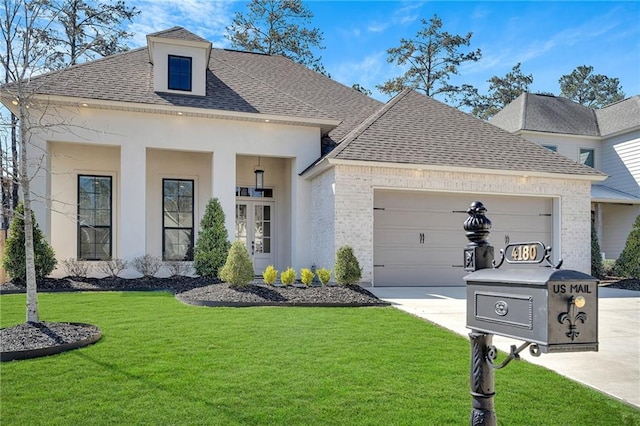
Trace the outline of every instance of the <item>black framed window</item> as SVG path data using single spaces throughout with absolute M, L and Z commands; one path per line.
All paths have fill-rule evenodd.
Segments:
M 78 175 L 78 240 L 77 244 L 78 250 L 78 260 L 110 260 L 112 255 L 112 176 Z
M 188 261 L 193 260 L 194 220 L 194 180 L 172 179 L 163 179 L 163 260 L 183 261 Z
M 172 90 L 191 91 L 192 89 L 192 58 L 179 56 L 169 55 L 168 60 L 168 89 Z

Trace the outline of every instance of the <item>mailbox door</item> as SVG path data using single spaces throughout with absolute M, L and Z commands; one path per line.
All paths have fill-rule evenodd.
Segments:
M 549 294 L 549 352 L 598 351 L 598 344 L 597 326 L 598 320 L 598 285 L 596 281 L 577 280 L 579 281 L 552 281 L 548 282 Z

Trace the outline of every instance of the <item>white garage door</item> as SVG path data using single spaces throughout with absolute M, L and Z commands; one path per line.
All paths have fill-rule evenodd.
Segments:
M 493 222 L 488 241 L 495 247 L 496 258 L 500 249 L 508 242 L 539 241 L 551 246 L 553 223 L 552 217 L 553 203 L 551 198 L 493 196 L 482 195 L 377 190 L 374 194 L 374 286 L 441 286 L 464 285 L 463 276 L 469 273 L 463 270 L 463 249 L 468 244 L 462 224 L 468 216 L 466 210 L 473 201 L 481 201 L 487 209 L 487 217 Z

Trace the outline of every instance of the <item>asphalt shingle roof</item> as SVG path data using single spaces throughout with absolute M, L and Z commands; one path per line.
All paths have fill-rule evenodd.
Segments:
M 590 136 L 600 136 L 595 110 L 574 102 L 566 98 L 548 95 L 532 94 L 525 92 L 491 119 L 490 122 L 506 130 L 513 132 L 519 130 L 524 130 Z
M 602 136 L 607 136 L 617 132 L 640 127 L 640 95 L 636 95 L 603 108 L 595 111 Z
M 399 163 L 602 176 L 599 172 L 581 165 L 453 108 L 407 89 L 385 105 L 380 102 L 283 57 L 212 48 L 206 76 L 206 97 L 153 92 L 153 69 L 147 48 L 140 48 L 33 78 L 31 82 L 40 94 L 115 102 L 144 104 L 152 106 L 175 106 L 315 119 L 341 119 L 340 124 L 323 137 L 323 146 L 341 145 L 328 155 L 333 158 Z M 179 26 L 151 35 L 155 37 L 170 37 L 195 41 L 207 41 Z
M 337 159 L 457 167 L 583 175 L 588 176 L 603 176 L 597 170 L 584 166 L 490 124 L 407 88 L 379 111 L 372 115 L 346 137 L 338 148 L 331 152 L 328 157 Z
M 335 119 L 343 121 L 328 135 L 336 142 L 363 119 L 381 107 L 382 103 L 313 71 L 284 57 L 220 49 L 212 49 L 206 77 L 206 97 L 155 92 L 153 88 L 153 66 L 150 62 L 148 48 L 140 48 L 33 78 L 31 84 L 36 85 L 38 93 L 43 94 L 142 104 L 200 108 L 204 109 L 299 117 L 314 119 Z M 155 33 L 155 37 L 175 37 L 197 41 L 205 40 L 181 28 L 176 27 L 169 30 Z
M 579 104 L 567 98 L 546 95 L 523 93 L 489 120 L 491 123 L 510 132 L 515 132 L 521 130 L 538 131 L 542 132 L 588 136 L 606 136 L 617 132 L 635 128 L 640 126 L 640 94 L 599 109 L 593 109 Z

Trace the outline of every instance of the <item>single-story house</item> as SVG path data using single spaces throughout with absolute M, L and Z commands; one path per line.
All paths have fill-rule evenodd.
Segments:
M 640 214 L 640 94 L 599 109 L 589 108 L 565 98 L 547 95 L 524 93 L 489 120 L 493 124 L 555 152 L 601 171 L 608 176 L 606 182 L 593 182 L 591 190 L 591 206 L 592 218 L 596 227 L 603 258 L 617 259 L 623 249 L 636 217 Z
M 362 281 L 376 286 L 419 285 L 462 285 L 465 211 L 473 201 L 482 200 L 494 225 L 489 239 L 497 249 L 512 241 L 540 241 L 553 247 L 553 260 L 563 259 L 566 268 L 590 272 L 590 193 L 592 183 L 604 180 L 606 175 L 409 89 L 384 104 L 283 57 L 212 48 L 211 43 L 179 27 L 148 35 L 148 46 L 33 78 L 38 100 L 30 110 L 33 118 L 50 125 L 34 128 L 30 153 L 32 161 L 44 160 L 32 183 L 37 220 L 60 259 L 102 260 L 116 258 L 128 260 L 147 254 L 170 260 L 189 260 L 207 201 L 216 196 L 223 208 L 230 239 L 244 241 L 259 275 L 269 263 L 277 268 L 332 267 L 338 247 L 351 244 L 362 268 Z M 12 109 L 11 94 L 2 90 L 2 103 Z

